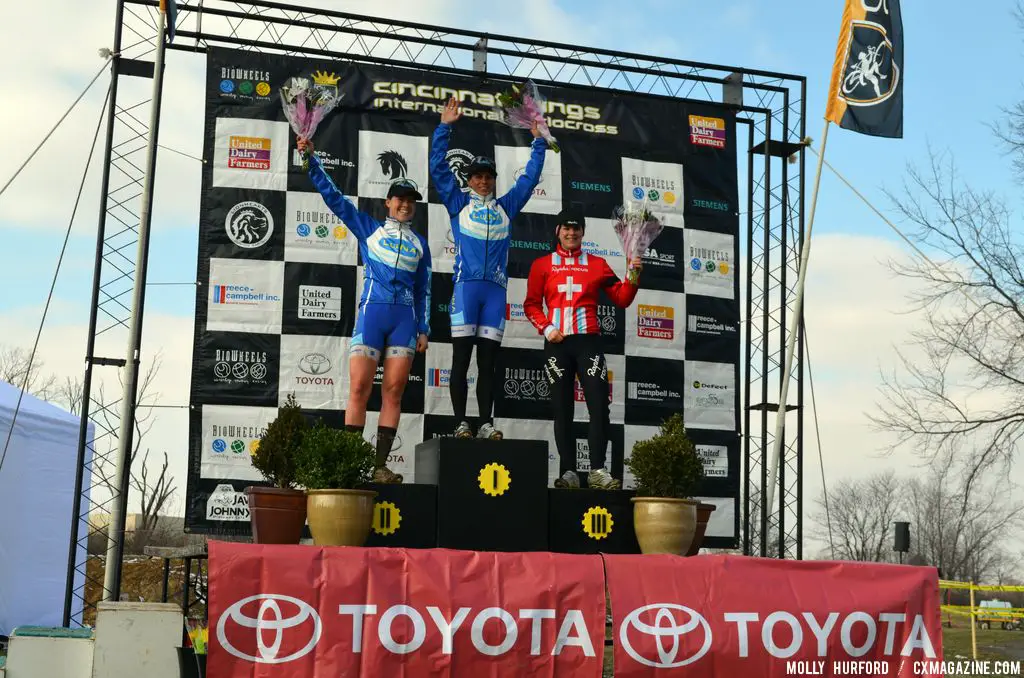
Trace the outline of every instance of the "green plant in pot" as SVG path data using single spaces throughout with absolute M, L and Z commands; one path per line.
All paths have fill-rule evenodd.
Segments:
M 297 462 L 296 473 L 297 482 L 306 488 L 308 520 L 314 543 L 320 546 L 362 546 L 368 537 L 372 522 L 375 491 L 364 489 L 372 480 L 376 462 L 376 450 L 357 433 L 328 427 L 320 421 L 304 435 Z
M 296 462 L 303 439 L 309 427 L 293 394 L 289 394 L 285 405 L 279 408 L 277 418 L 270 423 L 251 455 L 251 462 L 270 486 L 252 486 L 246 488 L 254 543 L 267 544 L 299 544 L 306 521 L 306 497 L 304 492 L 296 489 Z
M 704 479 L 703 464 L 692 441 L 687 436 L 681 414 L 677 413 L 663 422 L 658 434 L 650 439 L 634 444 L 630 459 L 624 461 L 636 479 L 637 491 L 632 500 L 634 507 L 634 528 L 642 553 L 669 553 L 677 555 L 689 555 L 697 532 L 697 511 L 701 503 L 691 498 Z

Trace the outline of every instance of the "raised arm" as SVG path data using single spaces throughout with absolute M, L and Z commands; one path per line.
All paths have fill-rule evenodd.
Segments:
M 514 219 L 532 196 L 534 190 L 540 181 L 543 169 L 547 147 L 547 143 L 543 137 L 536 136 L 531 145 L 532 151 L 523 175 L 518 179 L 510 190 L 498 200 L 510 219 Z
M 638 292 L 638 286 L 628 281 L 620 281 L 615 274 L 606 261 L 602 260 L 603 264 L 602 278 L 604 282 L 604 289 L 613 303 L 620 307 L 625 308 L 632 304 Z
M 358 239 L 363 240 L 378 227 L 378 223 L 371 217 L 357 208 L 343 193 L 336 185 L 323 168 L 318 158 L 311 151 L 309 159 L 309 176 L 313 185 L 323 198 L 329 209 L 344 222 L 346 226 Z
M 441 115 L 441 120 L 432 137 L 429 162 L 431 174 L 438 193 L 450 215 L 454 216 L 462 210 L 468 200 L 465 194 L 459 189 L 452 171 L 447 161 L 447 155 L 453 123 L 462 115 L 453 96 L 448 102 Z
M 430 336 L 430 310 L 432 265 L 429 244 L 424 237 L 419 237 L 423 253 L 417 269 L 414 287 L 414 305 L 417 322 L 417 333 Z

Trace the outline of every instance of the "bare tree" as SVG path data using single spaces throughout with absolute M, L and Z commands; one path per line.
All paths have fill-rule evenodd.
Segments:
M 824 528 L 830 517 L 834 549 L 826 550 L 821 556 L 841 560 L 880 562 L 892 562 L 894 554 L 890 546 L 893 523 L 900 517 L 901 491 L 901 482 L 893 471 L 874 474 L 867 478 L 852 480 L 842 479 L 829 492 L 829 510 L 826 516 L 824 498 L 817 499 L 817 508 L 812 516 L 815 535 L 827 538 Z
M 44 373 L 42 361 L 37 355 L 33 361 L 31 351 L 20 347 L 0 346 L 0 381 L 4 381 L 18 388 L 24 388 L 26 392 L 47 401 L 50 397 L 57 381 L 55 376 Z
M 900 369 L 883 377 L 882 401 L 872 419 L 879 428 L 895 433 L 899 444 L 908 444 L 931 461 L 966 465 L 968 484 L 978 481 L 982 472 L 995 464 L 1012 462 L 1024 431 L 1024 272 L 1020 266 L 1024 253 L 1009 211 L 999 198 L 960 183 L 953 164 L 933 155 L 927 172 L 910 171 L 907 196 L 893 199 L 900 214 L 917 228 L 908 236 L 943 260 L 935 267 L 919 256 L 907 264 L 892 264 L 897 274 L 921 282 L 921 291 L 911 298 L 913 310 L 924 313 L 925 326 L 912 334 L 921 357 L 900 350 Z
M 939 568 L 944 578 L 980 582 L 988 582 L 1005 577 L 1008 571 L 1013 571 L 1020 561 L 1009 551 L 1009 539 L 1018 534 L 1024 519 L 1024 503 L 1015 500 L 1005 478 L 983 482 L 967 473 L 957 478 L 957 472 L 947 465 L 935 464 L 926 478 L 908 480 L 906 508 L 911 526 L 912 551 L 922 556 L 930 564 Z

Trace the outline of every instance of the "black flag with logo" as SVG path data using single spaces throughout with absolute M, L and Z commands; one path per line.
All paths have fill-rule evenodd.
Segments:
M 833 69 L 826 113 L 826 119 L 846 129 L 873 136 L 902 138 L 903 118 L 903 33 L 899 0 L 846 0 L 836 58 Z

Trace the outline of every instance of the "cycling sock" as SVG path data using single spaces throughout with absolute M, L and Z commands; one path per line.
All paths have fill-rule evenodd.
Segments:
M 450 374 L 449 387 L 456 422 L 463 422 L 466 418 L 466 411 L 468 392 L 468 382 L 467 377 L 471 359 L 475 338 L 471 337 L 454 338 L 452 342 L 453 352 L 453 360 Z
M 364 430 L 365 424 L 356 425 L 354 424 L 345 424 L 345 431 L 357 433 L 362 434 Z
M 494 398 L 493 386 L 495 382 L 496 362 L 500 342 L 489 339 L 480 338 L 477 342 L 477 354 L 478 376 L 476 387 L 476 392 L 479 410 L 479 425 L 492 423 L 492 414 Z
M 376 445 L 376 467 L 385 467 L 396 435 L 397 435 L 397 429 L 393 427 L 378 426 Z

